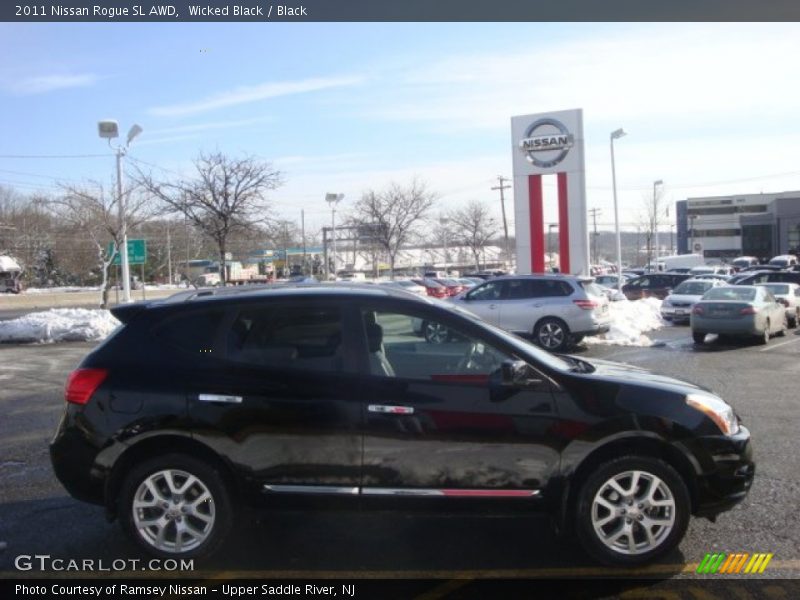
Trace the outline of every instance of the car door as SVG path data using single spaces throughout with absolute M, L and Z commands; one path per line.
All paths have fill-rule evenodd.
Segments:
M 494 325 L 499 325 L 501 303 L 505 294 L 505 284 L 506 280 L 492 280 L 476 287 L 465 294 L 456 300 L 464 308 L 487 322 Z
M 463 318 L 425 314 L 424 310 L 377 301 L 361 305 L 368 359 L 363 361 L 366 372 L 360 391 L 365 413 L 362 494 L 366 497 L 424 498 L 448 496 L 457 498 L 476 497 L 489 498 L 534 497 L 558 469 L 560 452 L 549 443 L 548 432 L 557 420 L 550 380 L 532 373 L 530 386 L 517 389 L 500 386 L 498 378 L 502 362 L 512 357 L 479 334 Z M 412 320 L 416 318 L 439 321 L 452 332 L 446 344 L 428 344 L 413 335 Z
M 231 308 L 213 351 L 223 357 L 214 367 L 197 372 L 188 385 L 189 412 L 195 437 L 218 451 L 263 491 L 272 493 L 355 494 L 360 480 L 362 411 L 357 395 L 356 360 L 348 349 L 354 328 L 348 321 L 346 307 L 336 301 L 272 301 L 262 302 L 244 303 Z
M 506 330 L 520 334 L 532 334 L 535 324 L 547 311 L 548 299 L 544 291 L 541 281 L 533 278 L 506 279 L 503 300 L 500 305 L 498 323 L 500 327 Z

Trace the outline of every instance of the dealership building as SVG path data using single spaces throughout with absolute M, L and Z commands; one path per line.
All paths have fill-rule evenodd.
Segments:
M 676 202 L 677 249 L 679 253 L 701 253 L 707 258 L 733 258 L 741 255 L 768 258 L 781 254 L 800 254 L 800 191 L 767 193 L 695 198 Z

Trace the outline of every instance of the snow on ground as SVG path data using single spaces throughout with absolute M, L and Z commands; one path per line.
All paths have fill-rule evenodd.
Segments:
M 61 308 L 32 313 L 16 319 L 0 322 L 0 342 L 9 343 L 48 343 L 68 341 L 98 341 L 104 339 L 119 325 L 119 321 L 107 310 L 99 310 Z
M 653 341 L 644 333 L 664 327 L 665 323 L 660 315 L 661 300 L 654 298 L 648 298 L 635 301 L 622 300 L 610 303 L 609 308 L 611 315 L 611 330 L 605 334 L 598 336 L 592 336 L 585 338 L 586 344 L 634 346 L 645 347 L 653 345 Z
M 87 287 L 68 286 L 64 287 L 38 288 L 26 288 L 23 290 L 23 294 L 38 294 L 61 293 L 88 292 L 99 292 L 100 288 L 98 287 Z

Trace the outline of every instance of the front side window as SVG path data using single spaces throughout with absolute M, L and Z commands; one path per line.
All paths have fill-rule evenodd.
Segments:
M 230 361 L 256 366 L 334 372 L 343 370 L 343 331 L 341 310 L 337 307 L 313 306 L 291 306 L 257 307 L 242 308 L 227 334 L 227 357 Z
M 482 285 L 468 293 L 467 296 L 469 300 L 478 301 L 485 301 L 500 300 L 502 293 L 502 288 L 503 282 L 489 282 L 483 285 Z
M 498 372 L 502 363 L 512 357 L 482 340 L 436 320 L 407 313 L 366 309 L 362 313 L 369 354 L 369 368 L 372 375 L 385 377 L 411 379 L 425 381 L 454 382 L 482 384 L 488 383 L 490 376 Z

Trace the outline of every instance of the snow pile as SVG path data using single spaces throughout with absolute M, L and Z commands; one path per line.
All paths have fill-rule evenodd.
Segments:
M 23 291 L 24 294 L 38 294 L 61 293 L 90 292 L 99 292 L 100 288 L 98 287 L 86 287 L 69 286 L 65 287 L 35 288 L 25 288 Z
M 32 313 L 16 319 L 5 321 L 0 321 L 0 342 L 49 343 L 67 341 L 98 341 L 104 339 L 119 325 L 119 321 L 106 310 L 71 309 L 65 308 Z
M 646 347 L 653 345 L 653 341 L 643 333 L 662 328 L 665 324 L 660 315 L 661 300 L 654 298 L 648 298 L 635 301 L 622 300 L 610 303 L 609 308 L 611 315 L 611 330 L 604 335 L 587 337 L 585 341 L 589 344 L 599 344 Z

